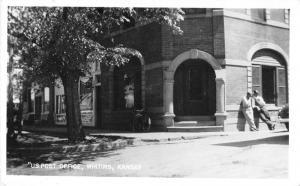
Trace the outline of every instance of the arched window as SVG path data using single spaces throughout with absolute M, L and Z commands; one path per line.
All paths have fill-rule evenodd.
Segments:
M 114 68 L 114 106 L 115 110 L 139 109 L 142 107 L 141 100 L 141 64 L 138 58 L 132 58 L 128 63 L 122 66 Z
M 287 69 L 285 61 L 281 55 L 272 50 L 264 49 L 265 50 L 260 50 L 255 53 L 252 58 L 252 86 L 253 90 L 258 90 L 261 94 L 265 101 L 270 104 L 283 105 L 288 102 L 288 92 L 287 85 L 288 87 L 287 78 Z

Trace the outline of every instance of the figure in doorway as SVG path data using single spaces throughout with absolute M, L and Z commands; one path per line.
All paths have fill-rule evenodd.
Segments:
M 250 131 L 258 131 L 255 125 L 254 120 L 253 110 L 252 106 L 252 102 L 251 93 L 249 92 L 248 91 L 245 97 L 243 97 L 242 102 L 242 111 L 246 120 L 248 123 L 250 127 Z
M 259 97 L 259 92 L 256 90 L 253 91 L 253 96 L 255 103 L 254 110 L 255 114 L 254 115 L 259 117 L 260 119 L 266 123 L 270 131 L 275 129 L 275 125 L 271 120 L 270 115 L 266 107 L 266 104 L 264 100 L 260 95 Z M 259 119 L 255 120 L 259 122 Z M 259 126 L 257 122 L 256 125 L 257 126 Z
M 135 104 L 134 106 L 134 78 L 129 76 L 130 75 L 125 74 L 124 77 L 125 82 L 124 93 L 125 104 L 125 108 L 130 109 L 134 108 Z

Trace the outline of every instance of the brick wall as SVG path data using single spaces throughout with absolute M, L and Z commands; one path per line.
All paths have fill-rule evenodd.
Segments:
M 247 89 L 247 69 L 248 68 L 244 67 L 226 66 L 226 103 L 227 105 L 236 104 L 240 104 L 241 98 L 246 95 Z
M 161 25 L 160 25 L 156 23 L 152 23 L 147 25 L 134 28 L 131 29 L 127 31 L 117 35 L 113 37 L 115 45 L 116 44 L 123 44 L 124 46 L 136 49 L 141 52 L 145 60 L 145 63 L 148 64 L 159 61 L 161 61 L 162 57 L 161 52 Z M 107 39 L 106 44 L 107 45 L 109 46 L 113 44 L 108 40 Z
M 146 73 L 146 97 L 146 107 L 156 107 L 163 106 L 163 73 L 162 68 L 154 68 L 156 69 L 147 70 Z
M 247 54 L 251 47 L 257 43 L 262 42 L 268 42 L 273 43 L 280 46 L 287 54 L 289 51 L 289 30 L 287 29 L 255 23 L 243 20 L 236 19 L 228 17 L 224 17 L 225 33 L 225 44 L 226 58 L 231 59 L 238 59 L 247 60 Z
M 252 22 L 228 17 L 224 17 L 225 41 L 225 59 L 233 59 L 237 65 L 240 63 L 241 66 L 230 66 L 226 66 L 226 98 L 227 118 L 225 128 L 225 130 L 247 130 L 248 126 L 245 120 L 243 115 L 240 110 L 239 106 L 241 97 L 245 95 L 247 88 L 251 87 L 252 83 L 251 73 L 251 69 L 244 65 L 250 65 L 250 62 L 247 62 L 247 55 L 252 46 L 258 43 L 263 42 L 267 42 L 272 43 L 278 45 L 287 53 L 289 52 L 289 30 L 282 28 Z M 277 118 L 277 112 L 278 108 L 275 108 L 270 112 L 273 118 Z
M 224 58 L 225 56 L 225 46 L 224 29 L 224 17 L 222 16 L 214 16 L 213 19 L 213 44 L 212 42 L 213 48 L 213 56 L 216 58 Z
M 213 54 L 214 50 L 213 49 L 213 26 L 211 17 L 196 17 L 194 18 L 186 18 L 180 25 L 183 31 L 183 35 L 173 35 L 171 31 L 165 26 L 162 27 L 162 55 L 164 60 L 171 60 L 178 55 L 188 50 L 193 49 L 197 49 Z

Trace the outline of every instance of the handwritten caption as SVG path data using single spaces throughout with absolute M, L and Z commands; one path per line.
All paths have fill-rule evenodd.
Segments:
M 97 170 L 107 170 L 111 171 L 120 170 L 141 170 L 142 168 L 141 164 L 114 164 L 116 165 L 108 164 L 73 164 L 63 163 L 59 164 L 51 163 L 37 163 L 29 162 L 27 163 L 28 167 L 35 169 L 65 169 L 84 170 L 88 170 L 86 169 L 92 170 L 90 169 Z

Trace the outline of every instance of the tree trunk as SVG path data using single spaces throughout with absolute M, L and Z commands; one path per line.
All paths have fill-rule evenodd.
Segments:
M 74 142 L 83 141 L 85 137 L 85 135 L 82 126 L 81 116 L 79 98 L 78 85 L 79 77 L 73 76 L 73 77 L 69 75 L 68 77 L 62 77 L 62 80 L 64 88 L 65 95 L 66 113 L 68 136 L 69 141 Z
M 49 103 L 49 113 L 47 121 L 48 123 L 49 124 L 53 125 L 54 123 L 54 115 L 55 109 L 54 111 L 55 107 L 54 109 L 55 97 L 55 90 L 54 85 L 50 84 L 49 89 L 50 90 L 49 93 L 49 98 L 50 96 Z
M 8 95 L 7 100 L 8 98 L 7 103 L 7 122 L 8 136 L 11 137 L 13 135 L 14 131 L 13 121 L 14 113 L 13 114 L 14 110 L 13 97 L 13 92 L 11 76 L 11 71 L 9 74 L 9 82 L 7 92 L 7 97 Z

